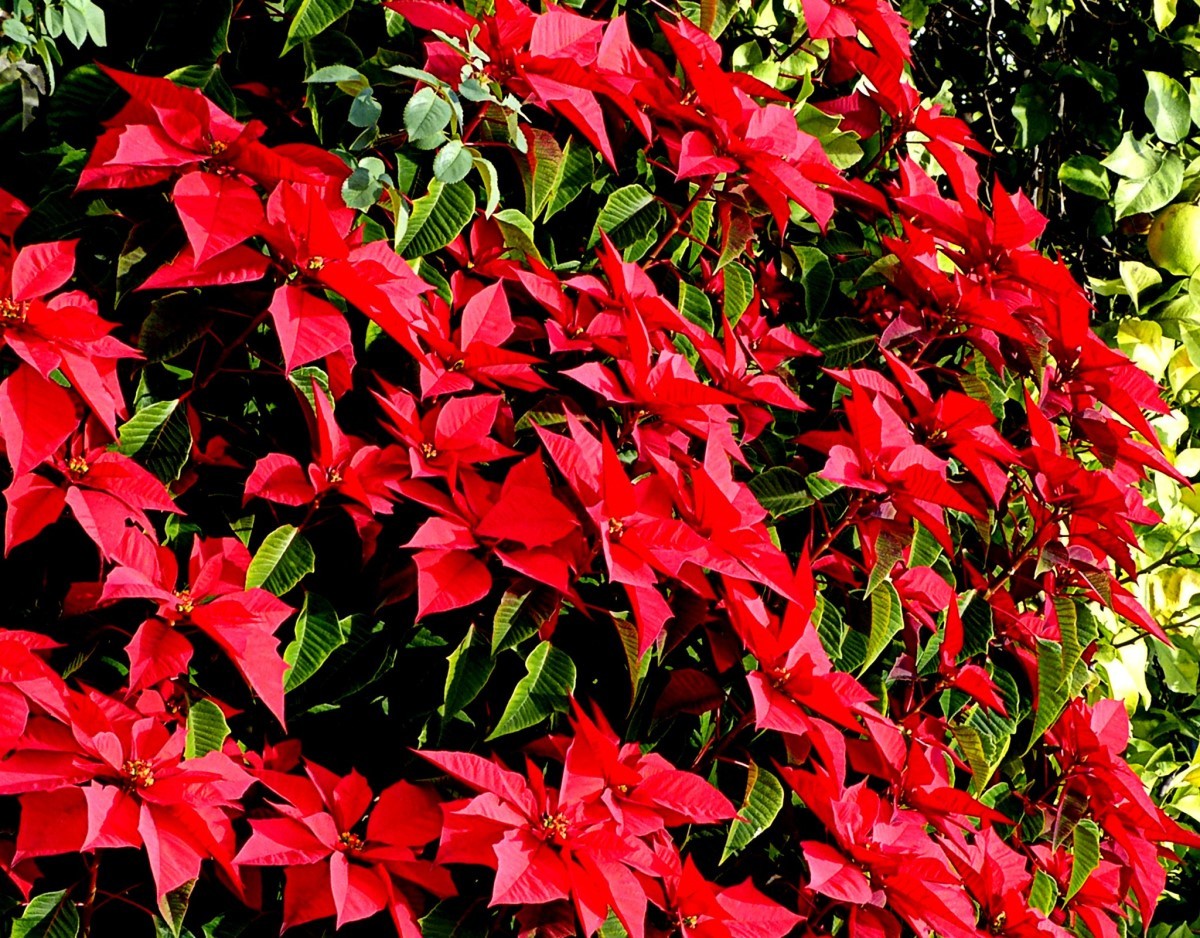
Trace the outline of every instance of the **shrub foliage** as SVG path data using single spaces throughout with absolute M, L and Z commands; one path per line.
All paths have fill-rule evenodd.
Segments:
M 1135 591 L 1140 527 L 1157 521 L 1137 487 L 1152 472 L 1183 483 L 1146 416 L 1168 412 L 1154 380 L 1090 328 L 1091 302 L 1066 265 L 1034 247 L 1048 222 L 1027 197 L 981 175 L 972 131 L 915 87 L 906 22 L 883 0 L 526 7 L 520 0 L 305 0 L 297 4 L 113 4 L 110 14 L 67 0 L 4 18 L 11 67 L 0 212 L 0 428 L 6 452 L 0 787 L 11 833 L 0 854 L 12 883 L 12 935 L 105 935 L 120 927 L 173 935 L 346 934 L 688 937 L 1117 936 L 1150 923 L 1176 850 L 1200 841 L 1155 804 L 1124 756 L 1131 730 L 1123 703 L 1103 696 L 1094 664 L 1108 622 L 1167 638 Z M 47 81 L 59 35 L 100 55 Z

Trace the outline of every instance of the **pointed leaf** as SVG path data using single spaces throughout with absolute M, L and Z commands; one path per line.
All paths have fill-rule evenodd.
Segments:
M 246 589 L 261 587 L 280 597 L 290 590 L 315 569 L 315 555 L 311 546 L 295 526 L 283 525 L 267 536 L 247 568 Z
M 738 818 L 732 822 L 721 857 L 721 863 L 742 850 L 773 823 L 784 803 L 784 792 L 780 782 L 773 774 L 750 761 L 746 790 L 742 804 L 738 809 Z
M 574 690 L 576 678 L 576 666 L 571 657 L 544 640 L 534 649 L 526 660 L 527 674 L 518 683 L 495 729 L 487 738 L 490 740 L 534 726 L 554 712 L 565 712 L 568 708 L 568 698 Z
M 899 633 L 904 625 L 899 595 L 891 582 L 883 581 L 871 596 L 871 623 L 864 660 L 859 668 L 860 673 L 868 668 L 885 649 L 893 637 Z
M 41 894 L 33 898 L 25 908 L 20 918 L 12 922 L 11 938 L 74 938 L 78 935 L 80 923 L 77 908 L 65 890 Z
M 1073 857 L 1070 881 L 1063 899 L 1070 900 L 1085 885 L 1092 872 L 1100 865 L 1100 833 L 1098 825 L 1089 819 L 1083 819 L 1076 824 L 1073 834 L 1072 853 Z
M 290 25 L 282 54 L 286 53 L 296 46 L 314 38 L 351 10 L 355 0 L 303 0 Z
M 334 651 L 346 643 L 347 635 L 331 603 L 314 593 L 307 593 L 296 623 L 294 640 L 284 650 L 283 659 L 290 667 L 285 677 L 284 688 L 287 693 L 298 687 L 316 673 Z
M 120 426 L 118 451 L 125 455 L 134 456 L 163 482 L 172 482 L 179 478 L 191 455 L 193 440 L 185 409 L 180 407 L 178 399 L 151 404 L 138 411 L 131 419 Z
M 447 185 L 436 179 L 430 183 L 428 193 L 414 201 L 405 234 L 397 247 L 405 258 L 419 257 L 441 248 L 450 243 L 474 216 L 475 208 L 475 197 L 473 189 L 463 181 Z
M 448 658 L 449 665 L 444 690 L 444 698 L 441 716 L 444 721 L 448 721 L 470 703 L 476 697 L 486 684 L 493 671 L 494 663 L 486 640 L 480 637 L 473 624 L 461 643 Z

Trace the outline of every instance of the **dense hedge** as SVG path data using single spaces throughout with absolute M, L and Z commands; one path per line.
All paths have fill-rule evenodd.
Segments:
M 1170 413 L 1154 380 L 1090 328 L 1091 302 L 1067 265 L 1034 247 L 1048 221 L 1025 196 L 979 174 L 984 151 L 966 124 L 920 94 L 905 21 L 882 0 L 526 8 L 519 0 L 159 4 L 64 1 L 5 16 L 0 232 L 0 429 L 6 453 L 0 782 L 13 935 L 295 933 L 763 936 L 1114 936 L 1149 925 L 1176 852 L 1200 841 L 1154 802 L 1125 756 L 1131 725 L 1108 666 L 1122 628 L 1166 639 L 1137 584 L 1142 529 L 1158 520 L 1137 486 L 1185 482 L 1146 415 Z

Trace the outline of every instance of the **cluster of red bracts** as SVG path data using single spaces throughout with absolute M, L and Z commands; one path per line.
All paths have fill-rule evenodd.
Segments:
M 855 128 L 920 133 L 952 184 L 950 195 L 908 158 L 886 194 L 839 175 L 770 86 L 722 68 L 717 44 L 686 22 L 662 25 L 679 72 L 632 44 L 623 17 L 600 23 L 558 7 L 539 15 L 511 0 L 481 19 L 429 0 L 387 3 L 429 35 L 426 68 L 455 85 L 464 62 L 452 40 L 470 37 L 489 55 L 488 73 L 524 101 L 561 115 L 614 163 L 608 127 L 614 112 L 662 152 L 679 180 L 700 180 L 727 221 L 760 203 L 783 229 L 793 200 L 825 226 L 839 200 L 863 212 L 898 212 L 904 226 L 883 244 L 894 262 L 890 283 L 865 298 L 888 370 L 836 369 L 845 429 L 806 433 L 801 442 L 826 457 L 823 476 L 854 494 L 841 530 L 856 530 L 863 556 L 845 553 L 833 533 L 796 562 L 773 541 L 764 510 L 739 475 L 750 447 L 780 411 L 806 411 L 791 382 L 790 361 L 816 351 L 775 319 L 764 289 L 716 337 L 681 314 L 642 268 L 602 241 L 597 272 L 562 278 L 534 258 L 513 259 L 496 224 L 479 216 L 449 251 L 464 260 L 442 297 L 383 241 L 366 242 L 340 192 L 349 169 L 323 149 L 297 145 L 270 147 L 198 93 L 160 80 L 108 72 L 131 97 L 100 139 L 79 182 L 81 189 L 169 184 L 188 246 L 140 288 L 192 288 L 278 278 L 268 309 L 285 371 L 323 360 L 334 402 L 357 380 L 349 316 L 367 316 L 416 362 L 417 388 L 372 382 L 380 432 L 369 440 L 345 434 L 323 389 L 312 388 L 310 453 L 264 453 L 245 473 L 244 499 L 349 515 L 369 556 L 380 528 L 400 506 L 422 519 L 410 541 L 418 618 L 475 605 L 502 583 L 538 584 L 587 615 L 612 615 L 581 595 L 580 580 L 601 575 L 625 592 L 642 653 L 678 627 L 707 629 L 718 672 L 735 675 L 744 654 L 756 728 L 782 735 L 791 760 L 780 772 L 827 834 L 800 844 L 808 872 L 787 909 L 749 883 L 721 889 L 678 853 L 671 827 L 729 822 L 736 810 L 709 782 L 619 739 L 603 720 L 575 710 L 572 735 L 534 744 L 562 766 L 555 788 L 531 760 L 522 774 L 473 754 L 424 751 L 424 758 L 475 795 L 442 804 L 430 788 L 398 781 L 375 796 L 363 778 L 301 764 L 296 746 L 243 753 L 236 744 L 190 759 L 172 684 L 192 663 L 191 628 L 208 635 L 282 724 L 284 664 L 276 635 L 294 609 L 245 579 L 251 555 L 237 538 L 199 537 L 184 572 L 147 513 L 179 511 L 166 486 L 131 459 L 108 448 L 127 413 L 115 363 L 137 356 L 83 293 L 71 290 L 73 244 L 13 245 L 25 207 L 0 193 L 0 338 L 18 361 L 0 387 L 0 432 L 15 477 L 6 491 L 5 548 L 10 551 L 69 513 L 98 547 L 104 582 L 77 590 L 77 604 L 149 600 L 156 608 L 128 643 L 129 683 L 117 697 L 69 687 L 43 662 L 47 641 L 19 631 L 0 635 L 1 793 L 21 795 L 22 817 L 10 874 L 28 891 L 37 856 L 144 846 L 160 895 L 195 879 L 205 858 L 241 899 L 257 902 L 257 866 L 285 867 L 284 925 L 335 915 L 339 924 L 387 910 L 401 934 L 415 938 L 424 898 L 454 891 L 445 863 L 493 867 L 492 903 L 518 907 L 523 929 L 545 936 L 595 931 L 612 909 L 633 938 L 664 918 L 689 938 L 772 938 L 800 928 L 815 936 L 831 908 L 849 920 L 851 938 L 898 938 L 902 923 L 922 934 L 1060 936 L 1081 922 L 1098 938 L 1114 938 L 1130 892 L 1146 920 L 1161 889 L 1164 843 L 1198 843 L 1153 805 L 1121 756 L 1129 734 L 1118 705 L 1073 703 L 1049 734 L 1062 790 L 1081 800 L 1106 836 L 1099 868 L 1050 916 L 1029 904 L 1036 872 L 1070 883 L 1070 855 L 996 833 L 1013 822 L 953 785 L 965 772 L 946 720 L 897 701 L 882 713 L 875 692 L 833 666 L 813 624 L 817 576 L 859 588 L 882 557 L 903 607 L 905 640 L 942 629 L 937 682 L 1000 714 L 1006 706 L 983 660 L 965 656 L 955 588 L 931 568 L 880 549 L 887 536 L 909 540 L 915 522 L 955 555 L 957 518 L 978 519 L 1020 500 L 1032 520 L 960 586 L 987 597 L 1002 641 L 1036 674 L 1037 638 L 1055 636 L 1054 598 L 1084 595 L 1155 631 L 1112 567 L 1132 571 L 1133 525 L 1151 520 L 1132 486 L 1150 468 L 1172 473 L 1142 412 L 1163 409 L 1152 382 L 1090 332 L 1088 300 L 1063 267 L 1029 248 L 1044 222 L 1028 202 L 996 187 L 985 211 L 965 126 L 920 103 L 902 76 L 908 48 L 902 21 L 877 0 L 803 0 L 812 37 L 831 41 L 830 80 L 867 75 L 867 89 L 824 103 Z M 965 348 L 997 372 L 1027 376 L 1024 431 L 1005 437 L 999 415 L 969 391 L 940 389 L 935 360 Z M 518 392 L 557 393 L 557 420 L 518 436 L 510 399 Z M 231 825 L 255 790 L 266 799 L 240 845 Z M 602 408 L 616 415 L 616 434 L 588 415 Z

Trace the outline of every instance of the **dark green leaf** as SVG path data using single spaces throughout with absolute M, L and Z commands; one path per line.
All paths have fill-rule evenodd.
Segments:
M 286 672 L 284 684 L 285 692 L 289 692 L 300 686 L 317 672 L 335 650 L 345 644 L 347 635 L 331 602 L 313 593 L 308 593 L 296 621 L 294 640 L 284 649 L 283 660 L 292 667 Z
M 300 6 L 291 22 L 283 49 L 281 54 L 285 54 L 293 48 L 312 39 L 327 29 L 352 9 L 354 0 L 302 0 Z
M 440 716 L 448 721 L 474 700 L 486 684 L 493 671 L 494 663 L 487 640 L 481 638 L 472 624 L 461 643 L 448 658 L 448 670 L 444 690 L 444 698 Z

